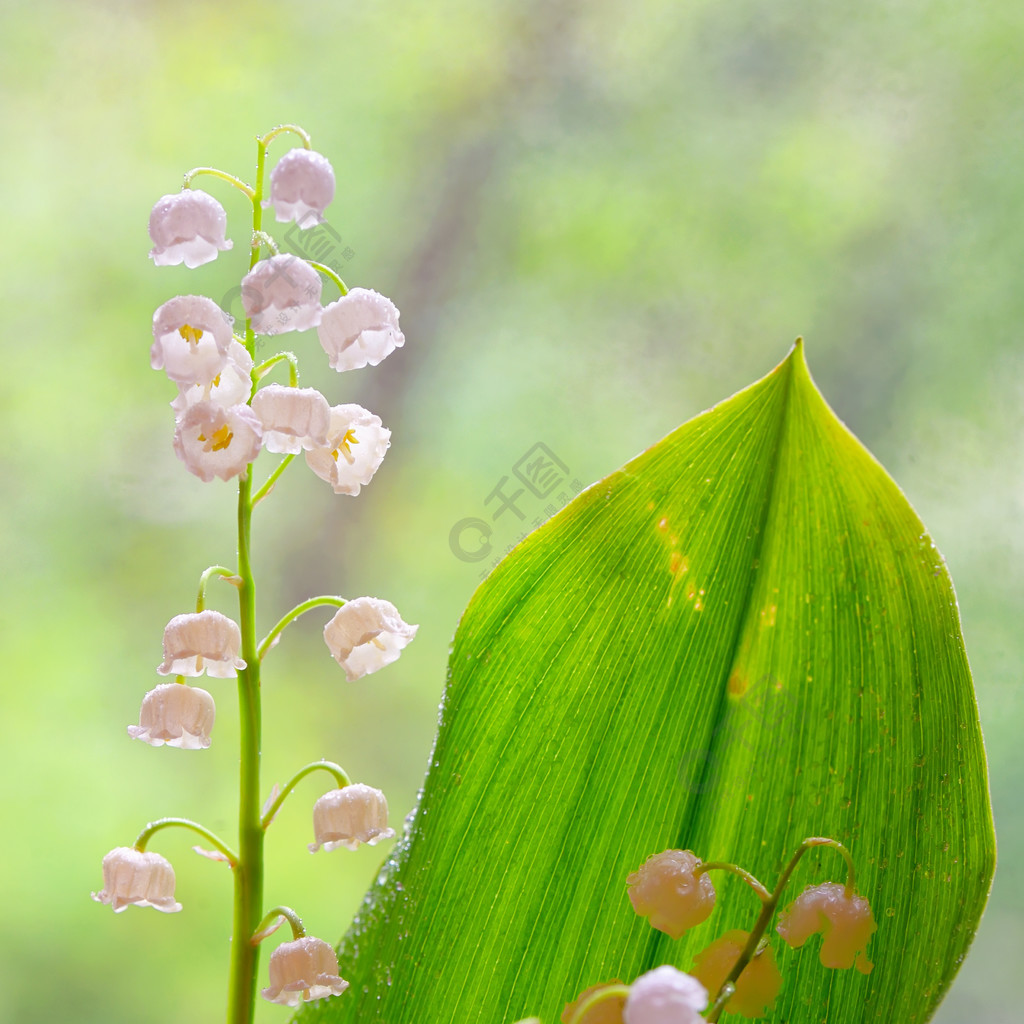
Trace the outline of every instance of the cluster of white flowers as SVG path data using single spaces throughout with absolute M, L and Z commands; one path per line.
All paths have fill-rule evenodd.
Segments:
M 244 335 L 235 335 L 233 318 L 208 297 L 183 294 L 164 303 L 153 314 L 151 364 L 176 384 L 174 450 L 190 472 L 206 482 L 244 478 L 262 450 L 286 457 L 262 490 L 266 493 L 290 459 L 302 452 L 309 468 L 338 494 L 357 495 L 373 478 L 390 444 L 390 433 L 376 415 L 356 404 L 331 405 L 318 390 L 298 387 L 293 355 L 282 353 L 255 366 L 256 337 L 317 329 L 321 346 L 337 372 L 375 366 L 405 342 L 393 302 L 368 288 L 347 289 L 336 277 L 343 296 L 325 307 L 321 306 L 322 282 L 316 266 L 293 255 L 279 254 L 269 236 L 254 230 L 253 245 L 267 245 L 275 254 L 255 262 L 241 282 L 241 298 L 247 321 Z M 216 710 L 213 695 L 185 682 L 185 677 L 233 678 L 247 671 L 240 625 L 219 611 L 203 610 L 205 581 L 217 567 L 204 573 L 198 612 L 175 615 L 165 627 L 159 675 L 178 677 L 147 692 L 136 724 L 128 727 L 129 736 L 153 745 L 202 750 L 210 746 Z M 256 653 L 259 658 L 276 643 L 282 628 L 309 606 L 328 603 L 339 607 L 323 631 L 326 645 L 351 682 L 394 662 L 417 633 L 387 600 L 315 598 L 286 615 Z M 181 909 L 174 896 L 175 878 L 170 862 L 144 848 L 153 832 L 170 824 L 182 824 L 204 834 L 216 849 L 196 851 L 237 868 L 242 859 L 209 831 L 185 819 L 163 819 L 144 829 L 134 847 L 116 847 L 103 860 L 103 888 L 92 897 L 119 912 L 131 904 L 172 913 Z M 201 168 L 187 176 L 184 191 L 160 198 L 148 219 L 154 264 L 199 267 L 231 248 L 225 210 L 213 196 L 190 187 L 191 175 L 212 169 Z M 339 766 L 320 761 L 300 772 L 284 792 L 313 767 L 327 767 L 340 785 L 315 802 L 311 852 L 370 845 L 392 837 L 385 794 L 369 785 L 350 783 Z M 339 977 L 336 952 L 324 941 L 305 935 L 297 917 L 293 922 L 294 940 L 276 948 L 269 962 L 270 986 L 261 992 L 269 1001 L 290 1005 L 341 993 L 349 984 Z M 320 223 L 336 189 L 333 169 L 325 157 L 304 147 L 283 155 L 270 175 L 270 197 L 262 206 L 273 207 L 277 220 L 308 228 Z M 261 384 L 263 375 L 285 360 L 292 364 L 291 385 Z M 262 828 L 268 827 L 283 799 L 276 786 L 263 812 Z M 251 659 L 256 639 L 247 633 L 244 650 Z M 261 193 L 231 178 L 253 200 Z M 220 573 L 231 581 L 244 585 L 240 574 Z M 260 942 L 276 925 L 251 937 Z

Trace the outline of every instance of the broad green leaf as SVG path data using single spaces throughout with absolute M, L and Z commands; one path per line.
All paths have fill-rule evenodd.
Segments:
M 353 982 L 349 994 L 306 1010 L 302 1020 L 395 1024 L 512 1021 L 536 1013 L 547 1024 L 586 986 L 615 977 L 628 981 L 664 961 L 688 969 L 695 954 L 728 928 L 750 928 L 758 911 L 756 896 L 733 876 L 716 875 L 719 903 L 710 919 L 674 943 L 634 914 L 626 896 L 625 876 L 654 853 L 673 846 L 740 864 L 770 885 L 802 837 L 827 834 L 849 845 L 858 867 L 858 890 L 872 902 L 879 926 L 867 952 L 876 965 L 871 975 L 823 968 L 816 938 L 796 952 L 771 933 L 785 983 L 770 1020 L 778 1022 L 922 1022 L 930 1016 L 965 955 L 985 901 L 995 861 L 983 743 L 952 585 L 940 556 L 896 484 L 828 409 L 809 377 L 800 344 L 769 376 L 685 425 L 585 493 L 520 545 L 476 592 L 456 633 L 436 749 L 414 821 L 342 947 L 342 973 Z M 822 849 L 803 858 L 788 897 L 810 882 L 845 878 L 837 853 Z

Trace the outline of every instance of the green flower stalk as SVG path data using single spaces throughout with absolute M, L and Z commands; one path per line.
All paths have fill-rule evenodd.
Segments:
M 252 204 L 248 271 L 241 284 L 246 323 L 241 336 L 232 333 L 231 318 L 210 299 L 192 294 L 170 299 L 154 313 L 151 364 L 176 384 L 174 449 L 186 468 L 205 482 L 237 480 L 237 566 L 211 566 L 201 574 L 195 611 L 176 615 L 165 627 L 160 675 L 177 677 L 147 693 L 138 724 L 128 734 L 151 744 L 202 750 L 210 744 L 215 710 L 213 695 L 185 683 L 194 677 L 236 678 L 240 720 L 238 839 L 235 849 L 202 825 L 187 818 L 162 818 L 145 827 L 132 847 L 117 847 L 103 859 L 104 888 L 93 896 L 118 912 L 133 904 L 169 912 L 179 911 L 171 863 L 145 848 L 153 836 L 170 826 L 192 830 L 206 843 L 196 851 L 230 866 L 235 886 L 228 991 L 227 1024 L 250 1024 L 254 1015 L 260 944 L 286 919 L 294 936 L 271 954 L 265 999 L 286 1005 L 340 994 L 347 988 L 330 945 L 307 934 L 297 914 L 288 907 L 263 908 L 265 834 L 281 805 L 304 778 L 323 769 L 336 784 L 314 808 L 315 849 L 375 843 L 392 836 L 383 792 L 352 780 L 338 764 L 322 760 L 305 766 L 261 807 L 261 665 L 289 624 L 308 611 L 327 606 L 335 612 L 325 628 L 325 644 L 351 681 L 392 663 L 417 632 L 390 603 L 374 598 L 313 597 L 281 616 L 261 641 L 256 632 L 256 583 L 253 571 L 253 513 L 298 455 L 339 494 L 357 495 L 379 469 L 391 436 L 374 414 L 354 405 L 332 406 L 317 390 L 298 387 L 298 356 L 282 351 L 256 365 L 255 354 L 261 338 L 318 328 L 325 317 L 329 323 L 318 339 L 332 366 L 340 371 L 376 364 L 404 343 L 393 303 L 369 289 L 349 289 L 331 267 L 282 252 L 262 225 L 264 207 L 273 207 L 278 222 L 296 222 L 302 230 L 317 226 L 335 190 L 334 171 L 300 127 L 285 124 L 258 138 L 255 185 L 213 167 L 196 167 L 185 175 L 184 191 L 158 200 L 149 219 L 154 264 L 199 267 L 231 249 L 225 210 L 214 197 L 191 187 L 203 175 L 237 188 Z M 216 579 L 237 588 L 238 621 L 207 606 L 208 585 Z M 297 134 L 302 145 L 281 157 L 270 176 L 270 197 L 264 198 L 268 146 L 283 133 Z M 259 486 L 254 481 L 254 464 L 263 451 L 283 456 Z M 286 362 L 289 384 L 261 384 L 266 374 Z M 341 293 L 325 310 L 320 304 L 324 278 Z

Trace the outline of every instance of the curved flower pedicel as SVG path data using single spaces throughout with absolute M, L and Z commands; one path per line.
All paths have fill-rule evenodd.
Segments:
M 226 365 L 232 336 L 230 318 L 211 300 L 202 296 L 177 296 L 162 305 L 154 312 L 152 331 L 154 338 L 150 353 L 152 369 L 164 369 L 170 379 L 181 386 L 210 384 Z
M 876 928 L 869 902 L 864 898 L 848 892 L 841 883 L 827 882 L 807 887 L 781 915 L 776 930 L 789 945 L 798 948 L 812 935 L 819 932 L 823 935 L 820 957 L 821 962 L 826 968 L 843 969 L 853 966 L 866 975 L 874 968 L 866 955 L 866 947 Z
M 251 407 L 261 421 L 263 432 L 263 445 L 269 452 L 295 454 L 304 449 L 326 447 L 331 423 L 331 409 L 325 397 L 317 389 L 289 387 L 273 384 L 260 389 L 253 399 Z
M 238 624 L 221 613 L 211 609 L 199 612 L 182 614 L 172 618 L 165 628 L 163 638 L 164 660 L 156 671 L 163 676 L 172 674 L 196 677 L 204 673 L 215 678 L 229 678 L 237 675 L 238 670 L 246 668 L 246 663 L 239 655 L 241 636 Z
M 763 1016 L 771 1009 L 782 985 L 782 977 L 776 964 L 771 947 L 766 944 L 762 951 L 755 954 L 736 979 L 734 993 L 725 1004 L 724 1011 L 752 1018 Z M 727 932 L 696 956 L 692 974 L 710 992 L 719 992 L 747 944 L 750 934 L 746 931 L 735 929 Z
M 231 249 L 233 243 L 225 238 L 226 226 L 226 214 L 222 206 L 214 197 L 203 191 L 187 189 L 179 193 L 164 196 L 154 206 L 149 217 L 149 234 L 155 246 L 149 254 L 156 266 L 185 264 L 188 268 L 195 268 L 215 259 L 219 252 Z
M 243 345 L 236 340 L 232 340 L 227 350 L 227 360 L 223 368 L 208 384 L 179 385 L 179 394 L 170 404 L 178 419 L 192 406 L 207 400 L 223 408 L 247 403 L 252 392 L 251 373 L 255 362 Z
M 624 1024 L 704 1024 L 700 1013 L 708 1004 L 708 993 L 699 981 L 669 965 L 663 965 L 643 975 L 632 984 L 623 1011 Z
M 263 430 L 261 421 L 249 406 L 240 404 L 225 408 L 210 399 L 189 406 L 178 422 L 173 441 L 176 453 L 190 471 L 205 482 L 211 482 L 215 476 L 225 480 L 242 475 L 261 450 Z
M 322 281 L 316 271 L 303 260 L 291 255 L 275 255 L 256 264 L 241 282 L 241 298 L 246 315 L 251 321 L 252 330 L 257 334 L 272 335 L 315 327 L 320 323 L 322 311 L 320 304 Z
M 270 175 L 271 192 L 270 199 L 263 202 L 264 207 L 273 206 L 278 223 L 294 221 L 304 230 L 322 221 L 324 211 L 335 195 L 335 176 L 329 160 L 321 154 L 308 149 L 296 148 L 283 155 Z
M 167 745 L 184 749 L 207 749 L 210 745 L 216 710 L 213 697 L 206 690 L 176 683 L 160 684 L 145 695 L 140 711 L 139 725 L 127 727 L 128 734 L 153 746 Z
M 306 462 L 315 474 L 330 484 L 336 494 L 358 495 L 362 487 L 368 484 L 379 467 L 390 444 L 391 431 L 384 427 L 379 417 L 358 405 L 340 405 L 331 408 L 327 440 L 323 447 L 315 447 L 305 453 Z
M 637 914 L 649 918 L 650 925 L 677 940 L 686 931 L 707 919 L 714 909 L 716 895 L 712 881 L 706 873 L 696 874 L 695 870 L 702 862 L 689 850 L 667 850 L 649 858 L 638 870 L 627 877 L 630 900 Z
M 365 675 L 375 672 L 398 659 L 401 651 L 415 636 L 419 626 L 404 623 L 393 603 L 375 598 L 361 597 L 343 605 L 324 628 L 324 637 L 331 654 L 344 670 L 349 681 L 354 681 Z
M 562 1024 L 622 1024 L 622 1015 L 627 995 L 627 987 L 618 978 L 586 988 L 574 1001 L 566 1004 L 560 1017 Z M 611 994 L 595 1004 L 593 998 L 606 990 L 613 990 L 615 994 Z M 581 1017 L 579 1013 L 589 1001 L 590 1005 Z M 518 1024 L 529 1024 L 526 1020 Z
M 130 847 L 119 847 L 109 852 L 102 860 L 104 887 L 100 892 L 91 894 L 95 901 L 111 905 L 114 911 L 119 913 L 132 904 L 142 907 L 151 907 L 162 912 L 168 913 L 180 911 L 182 905 L 174 900 L 175 876 L 170 863 L 159 854 L 140 851 Z
M 271 955 L 269 965 L 270 986 L 261 991 L 262 997 L 271 1002 L 289 1006 L 297 1006 L 303 1001 L 310 1001 L 341 994 L 349 985 L 340 977 L 337 957 L 332 947 L 322 940 L 309 936 L 304 936 L 279 945 Z
M 322 847 L 328 851 L 343 846 L 351 850 L 357 849 L 360 843 L 372 846 L 385 839 L 394 837 L 395 831 L 388 827 L 388 804 L 382 791 L 364 784 L 358 783 L 331 791 L 318 799 L 313 810 L 315 842 L 309 845 L 310 852 L 315 853 Z
M 404 336 L 399 327 L 399 311 L 392 301 L 374 290 L 357 287 L 349 290 L 347 294 L 324 308 L 318 331 L 318 337 L 332 368 L 340 372 L 378 364 L 392 352 L 404 345 Z

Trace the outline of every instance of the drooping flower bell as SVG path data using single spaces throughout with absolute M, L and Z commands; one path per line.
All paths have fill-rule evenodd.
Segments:
M 310 852 L 316 853 L 321 847 L 328 851 L 342 846 L 354 851 L 362 843 L 372 846 L 395 835 L 394 830 L 388 827 L 388 806 L 383 792 L 367 785 L 358 783 L 328 792 L 316 801 L 313 811 L 315 842 L 309 845 Z
M 624 1024 L 704 1024 L 700 1012 L 708 1005 L 708 993 L 699 981 L 669 965 L 663 965 L 643 975 L 632 984 L 623 1012 Z
M 311 449 L 326 446 L 331 420 L 331 409 L 326 398 L 317 389 L 292 387 L 270 384 L 258 391 L 250 405 L 261 421 L 263 429 L 263 445 L 269 452 L 296 454 L 304 449 Z
M 398 659 L 401 651 L 415 637 L 418 627 L 404 622 L 393 604 L 384 600 L 362 596 L 343 605 L 324 628 L 324 637 L 331 654 L 344 670 L 349 681 L 353 681 L 382 668 Z
M 310 1001 L 341 994 L 348 986 L 348 982 L 340 977 L 337 957 L 332 947 L 322 940 L 308 935 L 279 945 L 271 955 L 269 963 L 270 986 L 261 991 L 262 997 L 271 1002 L 289 1006 L 297 1006 L 303 1001 Z
M 637 914 L 649 918 L 650 925 L 677 940 L 687 930 L 706 920 L 713 911 L 716 897 L 713 884 L 707 873 L 694 874 L 701 861 L 689 850 L 667 850 L 649 858 L 638 870 L 627 877 L 628 895 Z
M 767 945 L 753 957 L 735 981 L 735 992 L 725 1005 L 725 1012 L 738 1013 L 748 1018 L 756 1018 L 769 1013 L 781 987 L 782 977 L 776 964 L 771 947 Z M 718 993 L 739 958 L 749 939 L 749 932 L 737 929 L 728 931 L 696 956 L 692 973 L 709 992 Z
M 221 372 L 228 360 L 228 350 L 233 338 L 230 318 L 210 298 L 189 295 L 172 298 L 159 307 L 154 313 L 152 330 L 154 338 L 150 353 L 152 369 L 164 369 L 170 379 L 181 386 L 208 385 Z
M 221 613 L 210 609 L 199 612 L 176 615 L 165 627 L 163 638 L 164 661 L 156 670 L 161 675 L 180 675 L 195 677 L 204 673 L 215 678 L 229 678 L 237 675 L 237 671 L 246 667 L 246 663 L 239 655 L 241 637 L 239 625 Z
M 263 428 L 260 419 L 248 405 L 240 404 L 225 408 L 210 399 L 191 405 L 178 420 L 173 442 L 176 454 L 185 464 L 187 469 L 205 482 L 211 482 L 215 476 L 225 481 L 245 473 L 248 465 L 258 456 L 261 449 Z
M 320 303 L 322 282 L 317 272 L 303 260 L 295 256 L 284 254 L 259 261 L 241 282 L 241 298 L 246 315 L 251 321 L 253 331 L 258 334 L 272 335 L 316 327 L 320 322 L 322 311 Z
M 140 851 L 130 847 L 119 847 L 109 852 L 102 860 L 104 887 L 100 892 L 91 894 L 94 900 L 111 905 L 114 911 L 119 913 L 132 904 L 142 907 L 152 907 L 162 912 L 168 913 L 180 911 L 182 906 L 174 899 L 175 876 L 170 863 L 159 854 Z
M 867 958 L 865 949 L 876 927 L 868 900 L 855 894 L 847 895 L 844 884 L 827 882 L 817 885 L 808 886 L 782 913 L 776 930 L 789 945 L 798 948 L 813 934 L 820 932 L 823 937 L 820 953 L 821 963 L 827 968 L 844 969 L 853 966 L 866 975 L 874 966 Z
M 404 345 L 404 336 L 399 327 L 399 311 L 391 300 L 371 289 L 357 287 L 349 290 L 347 294 L 324 308 L 318 331 L 319 340 L 329 358 L 330 366 L 339 372 L 368 366 L 376 366 L 394 350 Z
M 176 194 L 163 196 L 154 206 L 149 217 L 149 234 L 155 246 L 149 254 L 156 266 L 185 264 L 189 268 L 194 268 L 216 259 L 219 252 L 230 249 L 233 243 L 225 238 L 226 226 L 226 213 L 220 203 L 212 196 L 201 190 L 187 189 Z
M 604 1000 L 589 1008 L 579 1024 L 622 1024 L 623 1020 L 622 1016 L 626 995 L 615 996 L 609 995 Z M 580 1007 L 591 997 L 608 988 L 622 986 L 622 982 L 618 978 L 586 988 L 572 1003 L 566 1003 L 560 1018 L 563 1024 L 575 1024 L 575 1017 Z
M 295 148 L 284 155 L 278 162 L 270 176 L 270 199 L 263 202 L 264 207 L 273 206 L 277 222 L 295 221 L 301 229 L 308 228 L 322 221 L 324 211 L 334 197 L 335 189 L 335 176 L 330 163 L 322 154 L 302 148 Z
M 126 727 L 130 736 L 155 746 L 167 745 L 184 749 L 205 749 L 210 746 L 212 729 L 215 719 L 215 701 L 206 690 L 177 683 L 160 684 L 145 695 L 140 711 L 139 725 Z
M 355 496 L 360 493 L 361 487 L 368 484 L 379 467 L 390 445 L 390 431 L 382 425 L 380 418 L 357 404 L 335 406 L 331 408 L 327 440 L 323 447 L 315 447 L 305 453 L 306 463 L 317 476 L 331 484 L 334 493 Z
M 224 408 L 247 403 L 252 391 L 251 373 L 253 366 L 253 359 L 244 346 L 236 340 L 232 340 L 227 351 L 227 361 L 222 370 L 207 384 L 179 385 L 179 394 L 170 404 L 177 418 L 182 417 L 188 408 L 202 401 L 208 400 Z

